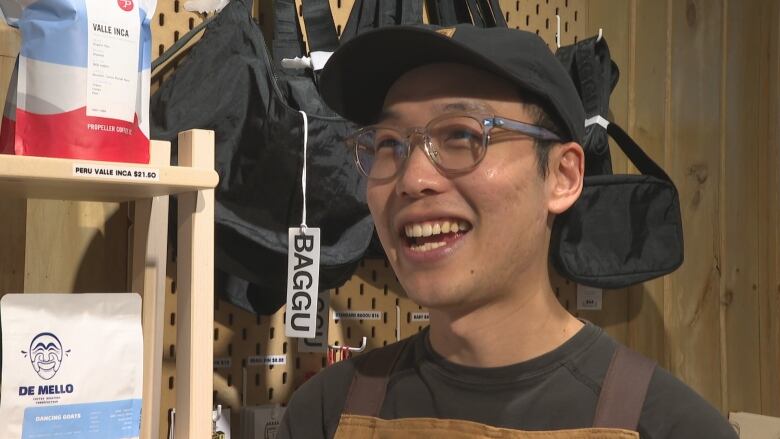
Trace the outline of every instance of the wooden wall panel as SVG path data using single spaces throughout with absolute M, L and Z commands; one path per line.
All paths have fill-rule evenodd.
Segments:
M 667 140 L 666 118 L 667 112 L 667 84 L 668 6 L 666 2 L 655 0 L 634 0 L 632 4 L 630 21 L 631 25 L 631 49 L 628 63 L 629 81 L 632 85 L 629 91 L 628 125 L 626 129 L 649 156 L 666 169 L 665 156 Z M 628 333 L 627 342 L 632 348 L 657 361 L 663 366 L 668 368 L 665 344 L 666 335 L 663 316 L 665 279 L 662 278 L 629 288 Z M 636 172 L 631 165 L 632 172 Z
M 756 24 L 756 18 L 761 16 L 760 0 L 726 0 L 724 10 L 723 88 L 724 92 L 721 146 L 721 184 L 720 188 L 721 248 L 720 270 L 721 276 L 720 294 L 722 307 L 723 361 L 723 405 L 731 411 L 761 412 L 759 319 L 755 318 L 759 311 L 758 284 L 759 256 L 758 199 L 759 191 L 758 154 L 761 138 L 766 137 L 760 132 L 759 104 L 762 99 L 760 75 L 760 50 L 752 50 L 760 46 L 762 26 Z
M 669 365 L 672 372 L 695 389 L 714 405 L 721 407 L 720 280 L 720 231 L 718 198 L 720 161 L 718 151 L 722 105 L 720 97 L 722 53 L 721 49 L 723 10 L 722 1 L 686 1 L 669 1 L 671 20 L 671 80 L 670 138 L 667 147 L 667 169 L 676 183 L 680 193 L 687 257 L 683 265 L 670 279 L 671 288 L 666 291 L 664 302 L 664 319 L 670 335 L 666 345 L 669 352 Z
M 777 27 L 780 22 L 780 2 L 764 2 L 760 14 L 762 21 L 760 35 L 765 36 L 767 41 L 760 52 L 761 66 L 760 81 L 762 98 L 759 104 L 760 132 L 764 135 L 759 140 L 757 157 L 759 161 L 758 171 L 759 215 L 758 227 L 759 249 L 759 326 L 761 374 L 761 413 L 780 417 L 780 341 L 780 32 Z

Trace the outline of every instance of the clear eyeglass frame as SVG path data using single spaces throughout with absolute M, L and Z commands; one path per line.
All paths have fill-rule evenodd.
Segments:
M 412 139 L 419 136 L 422 140 L 420 147 L 434 166 L 446 175 L 465 174 L 475 169 L 486 155 L 487 148 L 491 140 L 491 133 L 494 128 L 498 128 L 522 134 L 531 138 L 544 141 L 564 142 L 559 136 L 551 131 L 540 126 L 495 115 L 466 113 L 449 113 L 433 119 L 424 127 L 409 128 L 403 131 L 391 126 L 373 125 L 362 128 L 349 136 L 345 140 L 346 144 L 353 149 L 355 164 L 362 175 L 372 180 L 387 180 L 395 177 L 411 154 L 412 149 L 415 145 Z M 441 141 L 431 134 L 431 128 L 449 121 L 459 120 L 472 119 L 476 124 L 472 126 L 475 130 L 478 124 L 481 129 L 481 141 L 471 146 L 477 150 L 472 151 L 473 160 L 465 166 L 448 167 L 443 164 L 443 155 L 440 148 Z M 379 132 L 396 134 L 394 140 L 403 142 L 393 146 L 393 157 L 396 161 L 392 175 L 371 176 L 372 165 L 371 159 L 376 155 L 377 147 L 360 141 L 367 137 L 369 138 Z

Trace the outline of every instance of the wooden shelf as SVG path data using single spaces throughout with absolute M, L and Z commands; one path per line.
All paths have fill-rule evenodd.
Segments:
M 6 155 L 0 155 L 0 197 L 11 198 L 29 198 L 92 201 L 128 201 L 214 188 L 218 181 L 218 174 L 212 169 L 197 168 L 182 166 L 160 166 L 126 163 L 119 163 L 83 160 Z M 104 175 L 76 175 L 75 166 L 93 168 L 130 170 L 131 176 L 134 171 L 155 173 L 158 177 L 154 179 Z M 151 141 L 151 149 L 157 148 L 168 142 Z

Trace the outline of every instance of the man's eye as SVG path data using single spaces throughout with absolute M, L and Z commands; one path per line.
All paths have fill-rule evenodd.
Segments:
M 376 145 L 376 149 L 389 148 L 394 149 L 400 147 L 402 143 L 399 139 L 386 137 L 388 138 L 382 138 L 377 140 Z

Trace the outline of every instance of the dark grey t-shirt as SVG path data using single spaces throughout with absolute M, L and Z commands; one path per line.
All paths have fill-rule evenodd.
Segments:
M 420 417 L 469 420 L 498 427 L 526 430 L 552 430 L 591 427 L 602 382 L 617 343 L 594 324 L 587 323 L 577 334 L 557 349 L 534 359 L 510 366 L 494 368 L 472 368 L 451 363 L 435 353 L 429 344 L 427 330 L 413 336 L 394 368 L 380 416 L 385 419 Z M 638 427 L 641 439 L 738 439 L 735 431 L 721 414 L 683 383 L 658 366 L 652 377 Z M 278 438 L 311 439 L 334 437 L 354 370 L 354 360 L 340 362 L 320 372 L 296 391 L 287 409 Z

